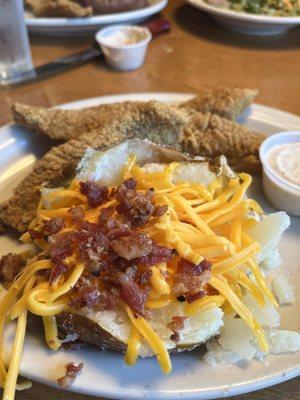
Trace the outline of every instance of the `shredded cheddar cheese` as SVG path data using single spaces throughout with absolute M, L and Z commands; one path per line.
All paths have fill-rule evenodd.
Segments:
M 186 316 L 190 317 L 213 308 L 220 307 L 226 312 L 233 312 L 245 321 L 256 336 L 262 350 L 267 351 L 268 345 L 263 330 L 250 311 L 243 303 L 245 293 L 250 293 L 260 306 L 265 305 L 265 295 L 276 305 L 278 305 L 255 259 L 260 250 L 259 244 L 251 240 L 246 233 L 247 229 L 258 222 L 250 214 L 262 215 L 263 211 L 257 202 L 245 198 L 245 193 L 251 182 L 251 177 L 246 174 L 240 174 L 234 178 L 223 179 L 218 175 L 206 186 L 200 183 L 182 181 L 175 184 L 172 179 L 174 170 L 179 166 L 176 162 L 166 165 L 157 171 L 146 170 L 137 165 L 134 154 L 128 160 L 123 170 L 123 179 L 135 178 L 138 192 L 153 188 L 153 202 L 155 206 L 169 206 L 165 215 L 152 217 L 139 231 L 147 235 L 159 245 L 175 251 L 176 255 L 169 261 L 151 266 L 150 286 L 149 295 L 146 303 L 149 313 L 178 304 L 178 300 L 173 291 L 179 261 L 183 259 L 198 266 L 204 259 L 212 263 L 211 277 L 204 289 L 209 291 L 203 297 L 193 302 L 184 304 L 183 308 Z M 37 255 L 27 264 L 8 290 L 0 304 L 0 383 L 5 389 L 5 400 L 13 400 L 26 326 L 27 312 L 31 312 L 43 318 L 46 342 L 52 350 L 58 350 L 61 345 L 54 316 L 68 309 L 70 292 L 84 273 L 86 265 L 74 256 L 67 257 L 63 260 L 68 267 L 68 273 L 52 284 L 37 274 L 42 270 L 52 270 L 54 264 L 48 259 L 40 259 Z M 64 217 L 65 225 L 61 232 L 73 232 L 76 228 L 72 220 L 69 210 L 73 205 L 82 207 L 85 221 L 96 223 L 102 209 L 116 206 L 117 200 L 110 198 L 98 207 L 90 208 L 86 198 L 80 191 L 80 186 L 78 180 L 73 180 L 69 186 L 45 193 L 39 203 L 36 216 L 30 225 L 30 229 L 40 230 L 43 222 L 55 217 Z M 164 373 L 169 373 L 172 368 L 170 357 L 164 341 L 145 317 L 136 314 L 123 300 L 121 304 L 126 313 L 130 329 L 124 361 L 129 365 L 135 365 L 141 347 L 145 341 L 152 350 Z M 8 371 L 3 360 L 3 339 L 5 323 L 17 318 L 17 328 L 10 363 Z M 35 239 L 34 242 L 42 251 L 39 256 L 47 254 L 50 245 L 45 239 Z M 21 236 L 21 240 L 26 243 L 33 241 L 28 231 Z M 114 186 L 108 190 L 115 190 Z

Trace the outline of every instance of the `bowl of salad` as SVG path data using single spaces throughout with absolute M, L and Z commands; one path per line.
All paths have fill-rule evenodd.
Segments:
M 253 35 L 272 35 L 281 34 L 288 30 L 300 24 L 300 0 L 186 0 L 187 3 L 209 14 L 222 26 L 234 32 Z

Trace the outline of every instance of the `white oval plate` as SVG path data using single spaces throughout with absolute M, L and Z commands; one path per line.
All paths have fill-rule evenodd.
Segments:
M 294 377 L 300 374 L 300 353 L 268 356 L 264 362 L 254 361 L 248 364 L 211 367 L 202 360 L 203 349 L 172 355 L 173 369 L 171 375 L 163 375 L 155 359 L 139 359 L 135 367 L 129 367 L 124 364 L 122 355 L 112 352 L 103 352 L 91 347 L 72 352 L 61 351 L 53 352 L 47 349 L 40 328 L 30 325 L 26 340 L 21 368 L 21 375 L 46 384 L 57 387 L 56 379 L 64 374 L 64 365 L 68 362 L 84 362 L 84 368 L 71 387 L 72 391 L 108 398 L 140 400 L 144 398 L 156 400 L 163 399 L 210 399 L 248 392 L 278 383 Z M 13 124 L 0 129 L 0 182 L 1 188 L 0 197 L 1 201 L 10 196 L 13 188 L 31 168 L 35 159 L 45 152 L 50 142 Z M 300 218 L 293 218 L 291 226 L 281 242 L 281 254 L 296 289 L 297 301 L 293 306 L 282 308 L 282 329 L 300 330 L 300 261 L 299 257 L 300 233 Z M 253 105 L 241 116 L 240 121 L 254 130 L 266 132 L 270 134 L 287 129 L 294 130 L 300 127 L 300 118 L 290 114 L 259 105 Z M 83 108 L 101 104 L 132 100 L 146 101 L 155 99 L 161 101 L 173 103 L 189 100 L 193 95 L 170 93 L 152 93 L 150 94 L 134 94 L 93 98 L 64 105 L 63 108 Z M 17 243 L 12 238 L 0 237 L 0 248 L 2 254 L 15 250 Z M 253 186 L 253 196 L 261 202 L 267 212 L 274 211 L 262 196 L 259 179 Z M 8 344 L 11 337 L 12 328 L 7 333 L 5 349 L 9 348 Z
M 166 7 L 168 0 L 149 0 L 150 6 L 141 9 L 130 11 L 111 14 L 99 15 L 82 18 L 44 18 L 36 17 L 29 11 L 25 11 L 26 24 L 30 32 L 36 34 L 56 36 L 59 35 L 87 35 L 95 33 L 100 28 L 111 24 L 124 23 L 136 23 L 145 19 L 159 12 Z
M 222 26 L 229 30 L 239 33 L 254 35 L 276 35 L 281 34 L 287 30 L 292 28 L 300 24 L 300 17 L 275 17 L 264 15 L 259 15 L 247 13 L 237 12 L 230 10 L 216 7 L 208 5 L 204 0 L 185 0 L 188 4 L 209 14 Z

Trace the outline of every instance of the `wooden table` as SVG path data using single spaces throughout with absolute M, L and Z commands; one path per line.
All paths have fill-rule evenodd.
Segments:
M 151 44 L 146 64 L 140 70 L 129 73 L 112 72 L 100 59 L 64 74 L 10 91 L 0 92 L 0 125 L 11 121 L 9 109 L 11 104 L 16 101 L 41 106 L 53 106 L 58 104 L 96 96 L 132 92 L 196 92 L 205 87 L 213 87 L 222 85 L 260 88 L 260 95 L 258 99 L 260 103 L 294 113 L 300 114 L 300 29 L 295 29 L 284 36 L 274 37 L 247 37 L 228 32 L 219 27 L 206 15 L 185 5 L 183 0 L 172 0 L 164 13 L 173 23 L 172 32 L 156 40 Z M 85 48 L 91 41 L 86 38 L 54 38 L 30 37 L 34 63 L 38 65 Z M 300 400 L 300 379 L 295 379 L 283 384 L 259 392 L 236 397 L 237 400 L 291 399 Z M 88 396 L 66 393 L 34 383 L 32 390 L 16 394 L 16 399 L 37 400 L 88 400 Z

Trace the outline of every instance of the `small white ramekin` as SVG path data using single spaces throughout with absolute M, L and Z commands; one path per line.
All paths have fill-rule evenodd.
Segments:
M 293 184 L 278 176 L 271 168 L 268 161 L 268 152 L 275 146 L 285 144 L 300 142 L 300 131 L 286 131 L 288 132 L 283 132 L 272 135 L 265 139 L 260 148 L 259 154 L 263 167 L 263 189 L 266 196 L 270 203 L 279 210 L 282 210 L 294 216 L 300 216 L 300 191 L 299 186 Z
M 148 28 L 139 26 L 125 25 L 120 26 L 116 25 L 105 28 L 98 31 L 95 37 L 103 52 L 107 63 L 114 69 L 124 71 L 128 71 L 137 69 L 143 65 L 146 56 L 148 45 L 152 38 L 152 34 Z M 138 33 L 141 37 L 136 43 L 130 44 L 124 44 L 110 43 L 109 40 L 112 36 L 120 33 L 124 33 L 127 35 Z

